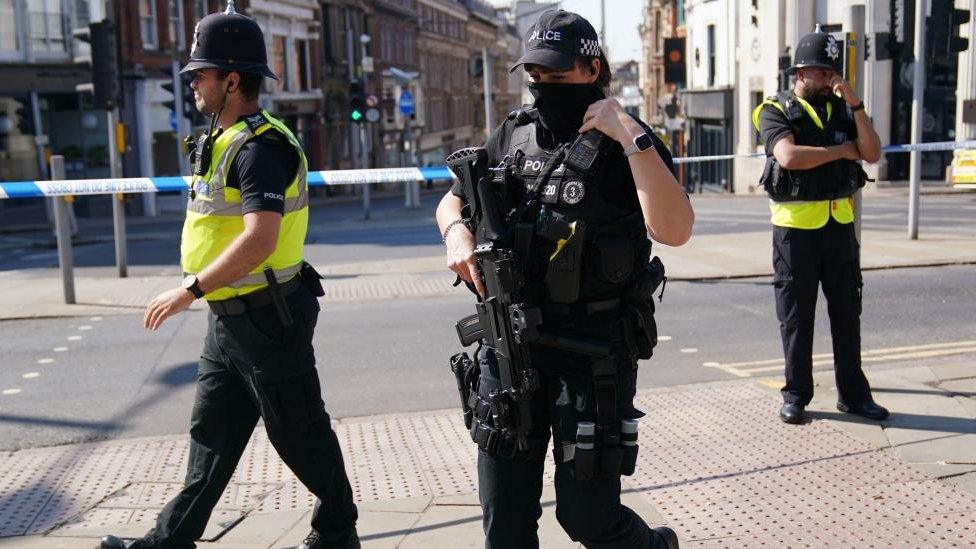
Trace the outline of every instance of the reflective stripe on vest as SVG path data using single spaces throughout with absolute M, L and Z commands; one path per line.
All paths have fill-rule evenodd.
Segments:
M 815 229 L 825 226 L 831 216 L 841 224 L 852 223 L 854 218 L 853 197 L 846 197 L 835 200 L 784 202 L 770 200 L 771 222 L 775 226 L 805 229 Z M 773 99 L 767 98 L 755 108 L 752 114 L 752 120 L 755 128 L 759 132 L 759 118 L 762 110 L 766 105 L 775 107 L 788 117 L 783 106 Z M 817 127 L 822 130 L 825 126 L 816 111 L 808 102 L 797 96 L 796 99 Z M 831 119 L 833 108 L 829 101 L 826 106 L 827 120 Z
M 307 161 L 300 144 L 292 133 L 281 121 L 262 111 L 265 123 L 252 130 L 245 120 L 240 121 L 220 133 L 213 143 L 212 158 L 207 174 L 192 179 L 193 196 L 188 204 L 181 245 L 181 263 L 183 272 L 197 274 L 215 260 L 244 230 L 241 190 L 226 186 L 226 180 L 237 155 L 247 141 L 269 130 L 276 130 L 288 139 L 289 144 L 298 152 L 300 160 L 297 173 L 284 192 L 284 211 L 274 252 L 246 276 L 222 288 L 210 292 L 204 297 L 209 300 L 222 300 L 249 293 L 268 286 L 262 270 L 270 266 L 279 281 L 284 282 L 297 274 L 303 262 L 303 248 L 308 221 Z

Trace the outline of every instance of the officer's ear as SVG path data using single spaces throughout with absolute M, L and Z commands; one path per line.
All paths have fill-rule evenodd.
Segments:
M 594 58 L 590 60 L 590 62 L 587 71 L 590 77 L 589 82 L 591 84 L 597 80 L 599 76 L 601 69 L 601 60 L 598 58 Z
M 226 81 L 226 93 L 234 93 L 239 89 L 240 85 L 240 74 L 236 72 L 229 72 Z

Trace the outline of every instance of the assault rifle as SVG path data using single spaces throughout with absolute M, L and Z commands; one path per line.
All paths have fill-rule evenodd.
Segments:
M 469 206 L 469 220 L 475 224 L 475 254 L 488 296 L 477 303 L 477 313 L 459 321 L 456 326 L 461 344 L 466 346 L 483 339 L 494 351 L 498 366 L 501 388 L 489 395 L 494 426 L 515 435 L 519 449 L 527 449 L 526 438 L 531 426 L 529 400 L 531 393 L 540 387 L 538 371 L 532 367 L 529 343 L 535 343 L 598 356 L 609 356 L 610 350 L 607 345 L 599 342 L 554 336 L 540 332 L 541 312 L 538 307 L 527 304 L 525 295 L 526 281 L 523 260 L 516 252 L 534 232 L 535 224 L 522 219 L 536 201 L 538 190 L 544 186 L 565 155 L 565 149 L 561 149 L 546 162 L 533 186 L 527 190 L 522 202 L 509 217 L 510 207 L 498 203 L 496 192 L 521 183 L 513 180 L 518 162 L 507 161 L 489 169 L 487 154 L 483 148 L 460 149 L 447 158 L 447 164 L 458 177 Z M 469 399 L 462 393 L 462 402 Z

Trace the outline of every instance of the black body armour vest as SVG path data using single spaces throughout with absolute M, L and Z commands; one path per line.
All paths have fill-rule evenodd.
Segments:
M 769 153 L 760 183 L 772 199 L 777 202 L 834 200 L 852 195 L 865 184 L 867 177 L 860 164 L 854 161 L 841 159 L 806 170 L 789 170 L 781 168 L 773 155 Z M 781 91 L 777 96 L 777 101 L 784 109 L 796 145 L 822 147 L 842 144 L 851 139 L 848 129 L 853 122 L 849 115 L 847 106 L 841 99 L 831 96 L 832 114 L 827 120 L 822 120 L 824 128 L 820 129 L 802 106 L 792 91 Z
M 599 300 L 618 295 L 632 285 L 649 261 L 651 244 L 639 205 L 631 210 L 606 200 L 604 189 L 610 154 L 617 154 L 611 151 L 604 153 L 602 165 L 590 176 L 574 172 L 563 164 L 559 165 L 543 188 L 538 189 L 539 206 L 521 222 L 535 222 L 537 232 L 550 219 L 563 219 L 575 226 L 570 238 L 553 242 L 538 236 L 532 239 L 525 262 L 531 286 L 542 300 L 558 303 Z M 507 152 L 509 161 L 518 163 L 514 172 L 519 175 L 507 183 L 527 190 L 532 187 L 542 168 L 554 153 L 541 147 L 536 136 L 539 124 L 532 117 L 517 116 Z

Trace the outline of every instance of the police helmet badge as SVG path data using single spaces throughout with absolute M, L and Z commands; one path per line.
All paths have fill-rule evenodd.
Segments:
M 840 48 L 838 43 L 833 36 L 828 34 L 825 49 L 826 54 L 831 60 L 835 61 L 839 58 L 840 54 Z
M 575 180 L 570 180 L 563 184 L 560 195 L 562 201 L 566 204 L 575 205 L 582 201 L 585 195 L 585 186 L 581 181 Z

